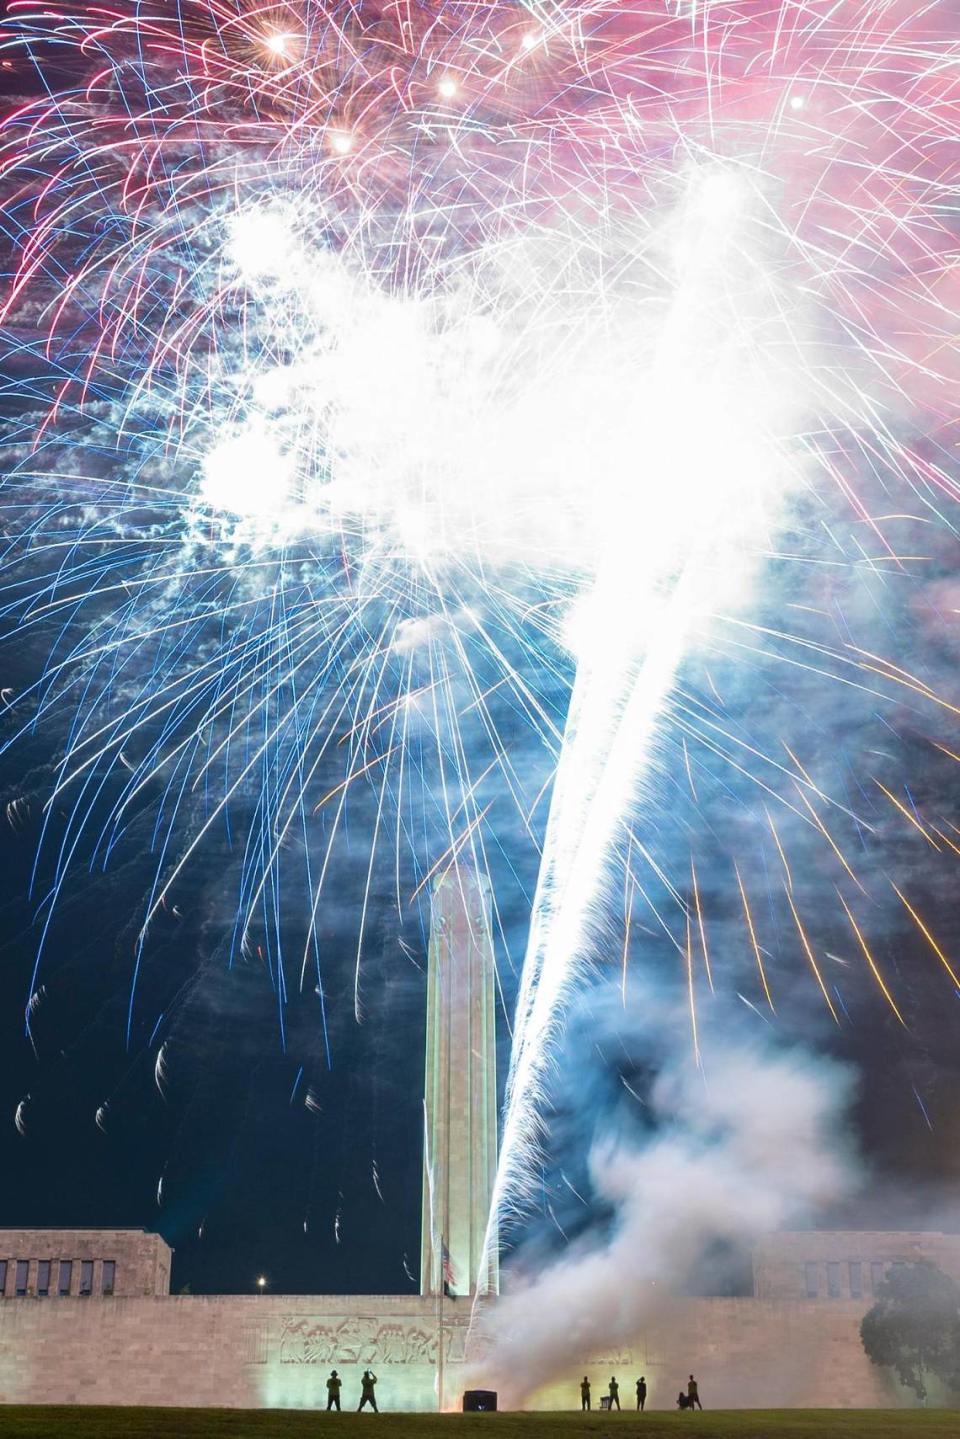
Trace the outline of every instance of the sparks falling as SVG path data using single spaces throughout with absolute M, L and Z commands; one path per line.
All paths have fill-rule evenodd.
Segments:
M 356 793 L 372 795 L 367 893 L 379 849 L 413 851 L 421 884 L 459 855 L 486 869 L 510 815 L 542 857 L 519 988 L 498 1197 L 505 1212 L 528 1200 L 551 1045 L 581 975 L 598 959 L 615 892 L 647 906 L 674 946 L 696 1046 L 698 963 L 712 991 L 721 974 L 695 843 L 675 870 L 661 864 L 646 833 L 654 775 L 675 768 L 695 807 L 728 776 L 748 781 L 777 869 L 775 913 L 832 1022 L 839 1013 L 794 853 L 798 835 L 821 850 L 859 959 L 897 1020 L 904 1013 L 866 934 L 868 885 L 852 845 L 896 827 L 939 856 L 955 849 L 946 817 L 923 812 L 881 755 L 854 799 L 840 793 L 793 737 L 756 733 L 734 720 L 706 662 L 775 664 L 818 689 L 920 714 L 944 758 L 955 706 L 921 675 L 858 644 L 835 584 L 852 575 L 893 591 L 953 542 L 957 484 L 955 155 L 959 46 L 946 5 L 598 4 L 163 4 L 39 8 L 12 0 L 5 53 L 44 79 L 4 120 L 1 176 L 14 263 L 2 307 L 10 358 L 27 375 L 28 415 L 8 427 L 4 616 L 48 646 L 42 673 L 15 699 L 18 733 L 59 726 L 65 753 L 45 813 L 37 871 L 43 944 L 74 865 L 108 862 L 135 813 L 152 806 L 155 879 L 142 912 L 130 983 L 129 1035 L 151 926 L 213 834 L 226 827 L 243 853 L 233 948 L 267 956 L 282 1018 L 288 983 L 325 991 L 319 931 L 333 849 Z M 759 1004 L 777 1014 L 776 972 L 766 961 L 755 855 L 732 853 L 728 873 Z M 310 923 L 295 957 L 283 939 L 279 896 L 300 864 Z M 913 900 L 895 892 L 949 978 L 955 973 Z M 543 748 L 539 771 L 518 762 L 517 724 Z M 694 658 L 705 667 L 698 692 L 680 678 Z

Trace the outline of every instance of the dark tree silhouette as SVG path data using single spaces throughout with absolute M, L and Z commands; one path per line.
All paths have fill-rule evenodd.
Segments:
M 877 1301 L 864 1317 L 861 1324 L 861 1339 L 868 1358 L 876 1365 L 893 1369 L 901 1383 L 913 1390 L 922 1401 L 927 1395 L 926 1378 L 934 1376 L 950 1388 L 960 1388 L 960 1287 L 934 1264 L 922 1261 L 897 1266 L 891 1269 L 877 1291 Z

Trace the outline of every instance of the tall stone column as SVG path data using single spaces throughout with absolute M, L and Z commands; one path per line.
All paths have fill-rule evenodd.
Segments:
M 496 1059 L 493 950 L 489 885 L 471 867 L 466 865 L 451 867 L 435 883 L 431 897 L 424 1108 L 424 1156 L 421 1271 L 421 1294 L 475 1295 L 499 1292 L 499 1270 L 496 1252 L 484 1263 L 484 1247 L 497 1161 Z

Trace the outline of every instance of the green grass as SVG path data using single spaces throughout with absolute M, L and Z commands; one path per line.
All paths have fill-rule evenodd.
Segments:
M 147 1409 L 102 1407 L 10 1407 L 0 1407 L 0 1437 L 15 1439 L 297 1439 L 358 1438 L 361 1432 L 372 1439 L 370 1427 L 385 1439 L 499 1439 L 613 1439 L 613 1435 L 642 1434 L 647 1439 L 675 1439 L 681 1435 L 704 1439 L 848 1439 L 960 1439 L 960 1410 L 817 1410 L 725 1411 L 698 1413 L 594 1414 L 566 1413 L 505 1413 L 494 1415 L 391 1414 L 385 1415 L 266 1410 Z

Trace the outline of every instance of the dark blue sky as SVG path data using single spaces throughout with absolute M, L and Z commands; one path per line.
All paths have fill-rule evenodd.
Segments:
M 40 728 L 5 757 L 0 801 L 17 802 L 0 828 L 4 939 L 0 966 L 0 1225 L 130 1224 L 156 1228 L 176 1247 L 175 1287 L 246 1292 L 261 1271 L 277 1289 L 306 1292 L 412 1291 L 419 1249 L 421 1110 L 425 985 L 425 914 L 415 904 L 401 923 L 393 897 L 394 857 L 387 850 L 377 864 L 361 958 L 360 1016 L 355 1016 L 353 986 L 369 841 L 369 803 L 359 799 L 338 846 L 320 922 L 327 1022 L 325 1031 L 314 986 L 288 991 L 280 1031 L 275 959 L 261 951 L 230 961 L 232 910 L 240 859 L 222 836 L 208 845 L 152 928 L 138 983 L 129 1050 L 125 1038 L 137 932 L 154 870 L 151 805 L 129 828 L 105 872 L 77 866 L 61 899 L 41 970 L 29 1041 L 22 1020 L 39 933 L 27 892 L 41 813 L 52 775 L 51 734 Z M 852 1123 L 873 1170 L 868 1199 L 836 1222 L 921 1222 L 955 1200 L 960 1167 L 955 990 L 903 912 L 872 902 L 865 921 L 873 951 L 902 1009 L 905 1027 L 892 1014 L 859 956 L 836 896 L 832 854 L 819 836 L 782 822 L 780 836 L 794 857 L 796 895 L 836 998 L 841 1027 L 830 1023 L 783 909 L 757 786 L 720 765 L 702 773 L 698 806 L 685 799 L 682 754 L 670 732 L 642 811 L 645 838 L 659 862 L 679 872 L 692 831 L 720 1001 L 710 1001 L 700 977 L 700 1019 L 848 1058 L 862 1076 Z M 598 974 L 574 1008 L 549 1112 L 551 1162 L 530 1228 L 549 1249 L 604 1215 L 575 1196 L 587 1194 L 586 1157 L 592 1136 L 612 1115 L 643 1132 L 644 1108 L 633 1101 L 654 1078 L 656 1061 L 637 1035 L 652 1022 L 689 1044 L 677 957 L 647 905 L 635 900 L 622 1031 L 596 1044 L 590 1006 L 621 978 L 622 915 L 614 911 L 600 938 Z M 949 864 L 927 864 L 907 827 L 897 825 L 866 865 L 909 881 L 910 898 L 946 947 L 957 934 Z M 767 665 L 728 663 L 718 651 L 710 657 L 712 682 L 729 698 L 724 723 L 746 734 L 778 721 Z M 514 959 L 520 952 L 534 859 L 505 803 L 499 807 L 507 849 L 497 877 Z M 878 726 L 866 715 L 852 731 L 843 691 L 811 683 L 810 699 L 826 707 L 818 721 L 860 756 Z M 778 1014 L 765 1013 L 730 867 L 734 859 L 747 877 Z M 905 734 L 894 753 L 917 782 L 935 790 L 953 769 Z M 7 677 L 29 672 L 39 656 L 13 635 L 7 646 Z M 684 704 L 707 706 L 700 665 L 692 661 L 679 686 Z M 291 883 L 286 920 L 291 953 L 296 956 L 305 900 Z M 667 906 L 652 874 L 639 874 L 653 905 Z M 508 1001 L 515 980 L 500 948 Z M 510 1040 L 501 1011 L 501 1069 Z M 953 799 L 939 791 L 937 807 L 948 814 Z M 22 1135 L 13 1122 L 21 1100 Z

